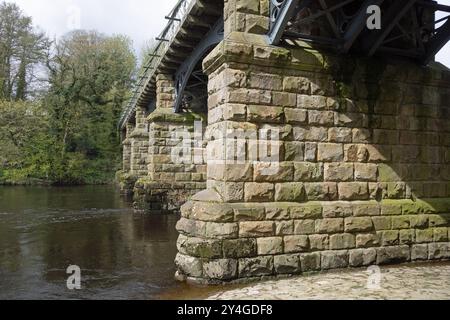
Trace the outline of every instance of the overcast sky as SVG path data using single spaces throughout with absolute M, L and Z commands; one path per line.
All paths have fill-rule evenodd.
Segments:
M 107 34 L 126 34 L 133 40 L 135 48 L 138 54 L 146 41 L 155 37 L 159 34 L 166 23 L 164 16 L 168 14 L 178 0 L 5 0 L 9 2 L 16 2 L 28 16 L 32 16 L 35 24 L 45 30 L 50 37 L 58 37 L 71 30 L 79 28 L 86 29 L 94 29 Z M 438 55 L 438 60 L 450 67 L 450 43 Z M 438 0 L 439 3 L 450 5 L 450 0 Z

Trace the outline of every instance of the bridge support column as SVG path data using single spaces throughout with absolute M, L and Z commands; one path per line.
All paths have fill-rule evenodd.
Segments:
M 146 108 L 138 107 L 136 111 L 136 125 L 133 131 L 130 136 L 131 144 L 131 167 L 130 174 L 139 177 L 147 176 L 147 165 L 148 149 L 149 145 L 148 141 L 149 139 L 148 126 L 146 123 Z
M 176 115 L 173 110 L 175 99 L 175 87 L 173 76 L 168 74 L 161 74 L 157 76 L 156 91 L 156 110 L 150 114 L 146 120 L 149 128 L 148 169 L 148 175 L 138 180 L 134 189 L 135 209 L 158 213 L 169 213 L 177 210 L 192 196 L 206 187 L 206 166 L 203 159 L 204 145 L 195 140 L 194 124 L 197 120 L 200 124 L 205 121 L 205 115 L 188 111 Z M 194 157 L 195 153 L 201 157 Z
M 307 47 L 285 48 L 268 46 L 264 36 L 233 31 L 204 61 L 204 68 L 209 75 L 208 177 L 206 190 L 199 193 L 181 208 L 182 217 L 177 226 L 180 236 L 178 242 L 179 253 L 176 259 L 178 279 L 195 282 L 212 283 L 261 279 L 331 269 L 416 261 L 450 259 L 450 109 L 447 103 L 450 93 L 450 72 L 443 67 L 423 68 L 406 62 L 393 65 L 383 61 L 340 57 Z
M 123 161 L 123 166 L 121 171 L 117 172 L 116 176 L 116 180 L 119 185 L 121 193 L 125 195 L 131 195 L 133 192 L 134 185 L 137 179 L 131 172 L 132 152 L 132 145 L 133 139 L 131 138 L 131 134 L 134 130 L 134 125 L 130 124 L 127 124 L 125 130 L 123 143 L 122 141 L 123 156 L 122 163 Z

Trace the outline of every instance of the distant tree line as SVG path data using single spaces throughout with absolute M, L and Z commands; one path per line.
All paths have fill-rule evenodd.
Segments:
M 25 183 L 75 184 L 104 183 L 111 181 L 115 171 L 120 166 L 120 139 L 116 125 L 123 106 L 130 95 L 137 72 L 137 62 L 130 39 L 124 36 L 106 36 L 95 31 L 86 31 L 80 30 L 69 33 L 57 41 L 50 41 L 43 32 L 38 30 L 33 26 L 31 18 L 25 16 L 16 4 L 0 3 L 0 183 L 6 184 Z

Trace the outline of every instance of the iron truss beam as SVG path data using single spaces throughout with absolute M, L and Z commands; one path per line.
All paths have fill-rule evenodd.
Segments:
M 194 73 L 195 69 L 198 64 L 212 48 L 222 41 L 224 37 L 224 23 L 223 18 L 220 18 L 213 27 L 203 39 L 195 48 L 192 52 L 189 57 L 187 57 L 175 73 L 176 91 L 176 96 L 174 108 L 175 113 L 180 113 L 186 88 L 190 79 L 196 76 Z
M 298 39 L 329 47 L 340 53 L 347 53 L 351 50 L 371 56 L 378 54 L 404 56 L 425 64 L 429 63 L 440 49 L 450 40 L 450 6 L 442 5 L 432 0 L 344 0 L 340 1 L 326 0 L 270 0 L 270 29 L 268 35 L 268 42 L 273 45 L 278 45 L 282 40 L 293 39 Z M 380 6 L 382 10 L 382 30 L 367 30 L 366 25 L 368 16 L 367 8 L 372 5 Z M 437 20 L 436 14 L 439 10 L 449 14 L 445 17 Z
M 410 10 L 417 0 L 396 0 L 392 6 L 390 6 L 388 11 L 383 13 L 382 25 L 382 29 L 374 31 L 364 42 L 363 48 L 367 52 L 369 56 L 373 56 L 377 50 L 399 22 L 406 14 Z

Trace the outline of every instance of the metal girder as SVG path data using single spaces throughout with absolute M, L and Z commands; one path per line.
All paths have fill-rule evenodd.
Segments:
M 382 29 L 374 31 L 364 42 L 363 46 L 365 50 L 369 56 L 373 56 L 377 50 L 399 22 L 414 5 L 418 0 L 396 0 L 389 8 L 389 10 L 383 14 L 382 25 Z
M 269 43 L 272 45 L 276 45 L 279 43 L 288 23 L 292 18 L 294 14 L 299 3 L 299 0 L 270 0 L 270 30 L 268 35 Z M 306 2 L 311 2 L 310 0 Z
M 176 88 L 176 97 L 175 101 L 174 110 L 177 114 L 180 111 L 185 90 L 189 80 L 196 66 L 200 60 L 204 58 L 206 53 L 214 46 L 221 42 L 224 37 L 224 22 L 223 18 L 220 18 L 209 32 L 199 44 L 197 45 L 188 58 L 186 58 L 182 65 L 178 69 L 175 74 Z
M 438 29 L 436 34 L 431 40 L 425 47 L 426 52 L 423 60 L 422 63 L 426 65 L 427 64 L 431 61 L 438 52 L 444 47 L 446 43 L 450 41 L 450 19 L 448 19 L 445 24 Z
M 343 37 L 343 41 L 342 46 L 340 50 L 343 53 L 347 53 L 351 48 L 358 37 L 362 32 L 365 28 L 367 24 L 367 8 L 372 5 L 376 5 L 380 6 L 385 0 L 365 0 L 362 6 L 356 16 L 352 21 L 350 25 L 346 31 Z
M 425 64 L 429 63 L 437 53 L 450 39 L 450 15 L 438 19 L 434 16 L 437 11 L 450 13 L 450 6 L 439 4 L 433 0 L 346 0 L 331 2 L 327 0 L 310 1 L 306 0 L 270 0 L 270 29 L 268 35 L 269 44 L 277 45 L 283 39 L 299 39 L 327 47 L 341 53 L 349 53 L 353 48 L 357 51 L 361 51 L 367 55 L 372 56 L 377 53 L 407 57 Z M 366 30 L 368 14 L 367 8 L 373 4 L 382 8 L 382 30 Z M 329 27 L 328 31 L 316 33 L 308 31 L 308 26 L 315 23 L 323 27 L 324 23 Z M 305 14 L 298 15 L 301 11 Z

